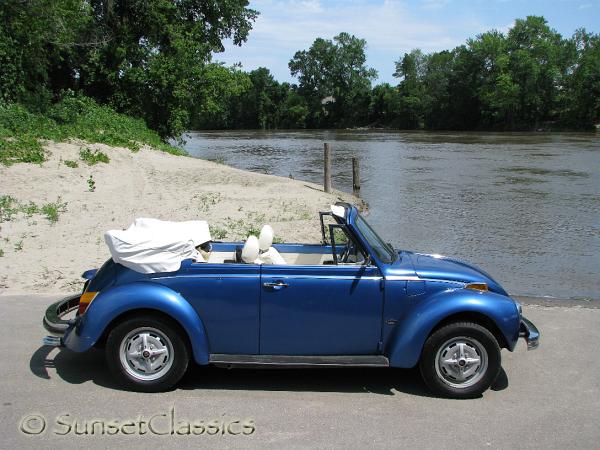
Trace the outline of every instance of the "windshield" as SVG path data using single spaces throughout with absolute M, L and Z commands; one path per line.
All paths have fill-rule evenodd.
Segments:
M 380 260 L 385 263 L 392 263 L 395 259 L 395 252 L 392 246 L 384 242 L 371 227 L 365 219 L 358 213 L 356 221 L 356 225 L 359 231 L 364 237 Z

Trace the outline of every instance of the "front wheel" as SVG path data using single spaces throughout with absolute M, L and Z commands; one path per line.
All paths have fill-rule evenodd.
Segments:
M 448 324 L 434 332 L 426 341 L 420 361 L 420 370 L 425 383 L 436 393 L 446 397 L 457 398 L 472 398 L 480 395 L 491 386 L 498 376 L 501 366 L 501 359 L 500 348 L 497 341 L 491 332 L 478 324 L 466 322 Z
M 157 392 L 167 390 L 176 384 L 184 374 L 187 368 L 189 359 L 189 352 L 185 342 L 177 328 L 169 321 L 152 316 L 144 316 L 137 318 L 131 318 L 117 325 L 110 333 L 107 340 L 106 349 L 107 363 L 112 373 L 127 387 L 134 390 L 146 392 Z

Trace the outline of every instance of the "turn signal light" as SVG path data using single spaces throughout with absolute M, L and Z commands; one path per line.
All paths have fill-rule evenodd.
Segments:
M 99 292 L 85 292 L 81 295 L 78 307 L 78 314 L 81 315 L 85 312 L 89 305 Z
M 465 286 L 466 289 L 470 289 L 484 292 L 488 291 L 488 287 L 487 283 L 482 282 L 479 282 L 475 283 L 470 283 Z

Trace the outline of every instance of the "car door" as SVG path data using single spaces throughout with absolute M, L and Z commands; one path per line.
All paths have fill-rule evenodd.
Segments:
M 346 265 L 276 266 L 262 265 L 261 270 L 260 355 L 370 355 L 379 353 L 383 300 L 382 277 L 378 268 L 371 265 Z
M 260 286 L 260 266 L 256 264 L 206 263 L 193 263 L 185 260 L 177 277 L 167 276 L 160 280 L 161 284 L 167 285 L 187 299 L 200 317 L 207 333 L 211 354 L 259 354 L 259 308 Z

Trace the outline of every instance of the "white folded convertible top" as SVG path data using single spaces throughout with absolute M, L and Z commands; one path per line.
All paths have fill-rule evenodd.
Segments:
M 137 218 L 127 230 L 110 230 L 105 233 L 105 241 L 110 250 L 113 260 L 133 270 L 143 273 L 169 272 L 179 270 L 182 261 L 190 258 L 201 261 L 203 259 L 195 247 L 211 240 L 209 228 L 206 221 L 195 221 L 173 222 L 147 218 Z

